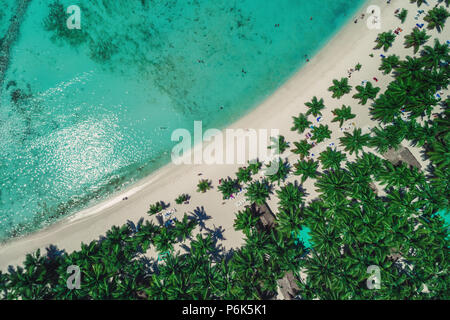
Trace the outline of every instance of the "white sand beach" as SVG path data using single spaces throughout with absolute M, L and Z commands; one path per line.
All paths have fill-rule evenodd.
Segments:
M 416 23 L 423 23 L 423 14 L 418 20 L 414 20 L 418 7 L 405 0 L 392 0 L 389 5 L 385 0 L 373 0 L 367 2 L 358 13 L 335 35 L 333 39 L 300 70 L 264 102 L 228 128 L 277 129 L 291 144 L 304 138 L 291 131 L 292 117 L 306 111 L 305 102 L 310 101 L 313 96 L 324 98 L 326 107 L 321 123 L 329 126 L 333 133 L 332 137 L 313 148 L 312 152 L 318 153 L 332 143 L 338 144 L 338 138 L 343 134 L 337 122 L 331 122 L 333 117 L 330 111 L 343 105 L 350 105 L 357 117 L 345 124 L 354 122 L 356 126 L 367 130 L 373 123 L 369 117 L 368 105 L 358 105 L 356 100 L 351 97 L 355 92 L 354 87 L 367 79 L 384 90 L 390 78 L 378 70 L 380 62 L 380 54 L 386 54 L 381 50 L 373 50 L 378 33 L 402 27 L 402 31 L 387 54 L 395 54 L 400 56 L 413 55 L 413 48 L 405 49 L 403 44 L 405 35 L 411 32 Z M 0 246 L 0 270 L 6 270 L 8 265 L 16 265 L 22 263 L 27 253 L 31 253 L 40 248 L 43 252 L 51 243 L 68 252 L 79 249 L 81 242 L 87 243 L 98 238 L 114 225 L 122 225 L 130 220 L 135 222 L 141 218 L 156 219 L 146 214 L 151 204 L 161 200 L 170 204 L 169 210 L 175 208 L 173 216 L 179 218 L 198 207 L 202 207 L 211 218 L 205 222 L 209 228 L 220 227 L 224 230 L 222 244 L 226 249 L 238 247 L 243 241 L 243 234 L 233 229 L 235 213 L 245 205 L 243 193 L 234 199 L 222 200 L 222 195 L 217 189 L 219 179 L 233 176 L 242 164 L 228 165 L 180 165 L 168 164 L 124 191 L 95 206 L 67 218 L 43 230 L 24 237 L 12 240 Z M 339 100 L 331 99 L 331 92 L 327 91 L 333 80 L 348 76 L 348 70 L 355 67 L 358 62 L 362 65 L 362 70 L 352 72 L 349 82 L 353 87 L 352 93 Z M 365 20 L 372 14 L 365 11 L 371 5 L 379 6 L 381 10 L 381 29 L 369 29 Z M 196 192 L 198 181 L 203 178 L 212 180 L 213 188 L 205 193 Z M 407 21 L 403 24 L 393 14 L 397 8 L 406 8 L 409 12 Z M 174 199 L 183 192 L 192 196 L 189 204 L 176 205 Z M 311 181 L 307 181 L 304 186 L 308 190 L 310 200 L 316 195 Z M 434 30 L 429 32 L 433 38 L 437 37 L 445 41 L 444 36 Z M 276 212 L 276 197 L 272 196 L 268 204 Z M 417 150 L 410 148 L 416 158 L 421 159 Z M 292 176 L 287 181 L 293 181 L 296 177 Z M 364 12 L 365 19 L 360 18 Z M 357 17 L 359 22 L 353 23 Z M 295 159 L 296 154 L 289 157 Z

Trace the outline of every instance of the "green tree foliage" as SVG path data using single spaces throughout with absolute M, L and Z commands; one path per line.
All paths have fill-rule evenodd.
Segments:
M 273 144 L 267 148 L 275 150 L 276 155 L 277 154 L 281 154 L 284 153 L 285 150 L 289 148 L 289 143 L 286 141 L 284 136 L 281 135 L 277 137 L 271 137 L 271 140 Z
M 236 218 L 234 221 L 234 229 L 237 230 L 241 230 L 244 234 L 248 236 L 252 230 L 256 227 L 256 225 L 259 220 L 259 218 L 254 216 L 252 212 L 249 207 L 244 208 L 246 209 L 240 211 L 236 214 Z
M 391 73 L 393 69 L 397 68 L 400 64 L 400 57 L 396 55 L 390 55 L 382 59 L 382 63 L 379 68 L 380 71 L 383 71 L 383 74 L 389 74 Z
M 294 121 L 294 125 L 291 129 L 291 131 L 296 131 L 300 134 L 301 134 L 312 124 L 308 119 L 307 115 L 300 113 L 298 117 L 293 117 Z
M 340 166 L 341 162 L 346 160 L 346 155 L 340 151 L 334 150 L 329 147 L 327 147 L 327 149 L 320 154 L 319 159 L 324 169 L 332 169 L 336 170 L 341 167 Z
M 343 95 L 347 94 L 351 91 L 352 87 L 348 84 L 348 78 L 341 78 L 341 80 L 334 79 L 333 81 L 333 85 L 328 88 L 329 91 L 333 92 L 332 98 L 333 97 L 334 98 L 340 99 Z
M 374 100 L 381 88 L 377 87 L 373 87 L 372 83 L 370 81 L 365 84 L 365 86 L 359 86 L 361 85 L 356 86 L 356 90 L 359 92 L 354 95 L 353 94 L 353 98 L 361 100 L 358 102 L 363 105 L 367 104 L 368 99 L 370 99 Z
M 175 200 L 175 201 L 177 204 L 181 204 L 189 200 L 190 198 L 191 197 L 187 194 L 182 194 L 178 196 Z
M 339 127 L 342 127 L 344 121 L 350 120 L 356 117 L 356 115 L 351 113 L 351 108 L 352 107 L 343 105 L 340 109 L 335 109 L 331 112 L 336 116 L 332 119 L 332 122 L 339 122 Z
M 272 193 L 272 185 L 265 179 L 264 179 L 260 181 L 255 181 L 250 184 L 247 189 L 245 195 L 247 200 L 251 203 L 255 203 L 259 205 L 261 205 L 269 198 L 271 193 Z
M 249 163 L 248 167 L 253 175 L 257 174 L 261 168 L 262 167 L 262 163 L 257 159 L 253 161 L 249 161 Z
M 302 185 L 308 178 L 316 178 L 319 174 L 317 170 L 319 164 L 313 160 L 312 159 L 307 161 L 303 160 L 298 160 L 298 161 L 294 166 L 296 170 L 294 173 L 296 175 L 301 176 L 301 181 Z
M 239 168 L 237 173 L 236 174 L 237 178 L 239 183 L 244 184 L 250 182 L 252 179 L 252 171 L 250 167 L 242 167 L 240 168 Z
M 197 185 L 197 192 L 205 193 L 207 191 L 212 188 L 212 184 L 211 180 L 205 179 L 201 179 Z
M 302 159 L 310 154 L 309 153 L 310 149 L 314 146 L 310 145 L 307 140 L 302 140 L 299 142 L 294 142 L 294 146 L 297 147 L 291 151 L 295 154 L 299 154 L 301 156 L 301 160 Z
M 428 23 L 427 28 L 431 30 L 436 28 L 437 31 L 440 32 L 443 30 L 445 23 L 450 14 L 449 12 L 445 7 L 441 6 L 440 7 L 436 7 L 430 10 L 424 18 L 424 20 Z
M 383 49 L 386 53 L 390 47 L 392 47 L 394 40 L 395 42 L 396 36 L 390 29 L 390 31 L 381 33 L 378 36 L 375 42 L 378 44 L 373 48 L 375 49 L 379 49 L 383 48 Z
M 319 143 L 325 140 L 325 139 L 329 139 L 331 136 L 331 130 L 328 129 L 328 125 L 323 125 L 321 124 L 317 127 L 316 125 L 312 130 L 312 138 L 310 139 L 316 140 L 317 143 Z
M 427 34 L 425 30 L 419 30 L 418 28 L 414 28 L 412 32 L 409 34 L 405 36 L 405 42 L 404 44 L 406 48 L 414 47 L 414 54 L 416 54 L 419 50 L 420 46 L 424 45 L 428 40 L 431 36 Z
M 229 177 L 226 179 L 222 179 L 221 183 L 218 187 L 218 189 L 222 194 L 224 200 L 228 199 L 232 196 L 231 195 L 235 194 L 239 191 L 241 187 L 238 179 L 233 179 Z
M 149 209 L 147 213 L 150 215 L 154 215 L 162 211 L 165 207 L 164 203 L 161 201 L 159 201 L 154 204 L 151 204 Z
M 283 162 L 280 158 L 277 158 L 273 160 L 266 166 L 267 170 L 266 175 L 268 180 L 272 183 L 277 182 L 278 186 L 280 183 L 286 179 L 291 169 L 290 170 L 290 165 L 288 160 L 287 159 Z
M 425 68 L 430 69 L 434 71 L 437 71 L 441 62 L 444 65 L 450 63 L 450 50 L 449 46 L 445 43 L 441 44 L 438 39 L 435 39 L 433 47 L 429 46 L 424 46 L 421 52 L 421 62 L 424 64 Z
M 352 133 L 344 132 L 344 137 L 339 138 L 340 142 L 340 144 L 345 147 L 343 148 L 351 154 L 356 153 L 354 154 L 358 155 L 359 151 L 362 151 L 364 146 L 368 146 L 370 139 L 370 135 L 368 134 L 362 134 L 362 130 L 359 128 L 355 128 Z
M 311 114 L 315 117 L 319 116 L 317 115 L 322 115 L 321 112 L 321 110 L 325 108 L 324 101 L 322 97 L 319 101 L 316 96 L 314 96 L 311 102 L 307 102 L 304 104 L 308 107 L 308 111 L 306 112 L 306 116 L 310 115 Z
M 370 140 L 370 145 L 376 149 L 379 153 L 384 153 L 390 149 L 398 149 L 404 137 L 404 132 L 400 131 L 399 127 L 395 126 L 396 125 L 392 125 L 384 128 L 376 127 L 372 129 L 372 136 Z
M 407 10 L 403 8 L 402 9 L 397 15 L 396 13 L 396 16 L 399 20 L 400 18 L 400 20 L 402 24 L 404 23 L 406 19 L 408 14 L 408 10 Z
M 298 209 L 303 202 L 305 195 L 305 190 L 299 185 L 297 181 L 293 183 L 289 183 L 277 190 L 276 193 L 279 200 L 279 209 L 289 211 L 292 209 Z

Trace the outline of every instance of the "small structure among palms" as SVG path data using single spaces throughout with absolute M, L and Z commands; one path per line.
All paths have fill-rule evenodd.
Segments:
M 414 167 L 420 170 L 422 166 L 421 165 L 408 148 L 401 146 L 397 150 L 390 148 L 386 152 L 382 154 L 385 159 L 389 161 L 394 165 L 396 165 L 400 162 L 404 162 L 408 164 L 410 167 Z
M 279 287 L 281 294 L 284 300 L 294 300 L 295 296 L 296 296 L 299 289 L 292 271 L 288 271 L 283 278 L 277 280 L 278 287 Z
M 266 202 L 261 203 L 263 204 L 257 204 L 255 201 L 250 207 L 250 209 L 254 217 L 258 217 L 260 219 L 259 220 L 256 225 L 257 230 L 261 232 L 266 230 L 266 232 L 275 227 L 275 222 L 276 218 L 275 216 Z

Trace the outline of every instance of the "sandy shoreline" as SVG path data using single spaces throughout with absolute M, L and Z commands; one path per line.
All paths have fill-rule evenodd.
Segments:
M 243 206 L 237 206 L 242 196 L 232 200 L 222 200 L 222 195 L 217 191 L 218 179 L 233 175 L 242 164 L 230 165 L 175 165 L 170 163 L 130 187 L 126 190 L 90 208 L 73 215 L 43 230 L 19 239 L 15 239 L 0 246 L 0 270 L 6 270 L 7 266 L 20 264 L 24 259 L 26 254 L 53 244 L 69 252 L 79 249 L 81 242 L 87 243 L 99 237 L 114 225 L 123 225 L 128 219 L 135 222 L 142 217 L 148 218 L 146 213 L 150 204 L 160 200 L 171 204 L 169 209 L 176 208 L 175 216 L 179 218 L 185 212 L 190 212 L 201 206 L 212 219 L 205 222 L 208 227 L 222 227 L 225 240 L 221 243 L 226 248 L 238 247 L 243 242 L 243 235 L 233 229 L 234 214 Z M 390 78 L 378 71 L 381 50 L 372 50 L 377 34 L 401 26 L 404 30 L 388 53 L 402 56 L 406 54 L 413 55 L 412 49 L 403 49 L 403 36 L 410 32 L 416 22 L 411 16 L 416 14 L 417 6 L 406 1 L 394 0 L 389 5 L 383 0 L 368 1 L 359 11 L 358 17 L 363 13 L 367 16 L 366 10 L 371 4 L 381 7 L 381 29 L 370 30 L 360 18 L 355 25 L 353 18 L 313 58 L 271 96 L 251 112 L 227 128 L 278 129 L 290 143 L 301 140 L 297 133 L 289 131 L 292 125 L 292 117 L 306 110 L 305 103 L 315 96 L 324 98 L 326 107 L 322 123 L 328 124 L 333 133 L 332 139 L 319 145 L 313 150 L 316 152 L 326 148 L 329 143 L 336 140 L 335 134 L 341 134 L 337 123 L 331 123 L 331 110 L 346 105 L 351 105 L 353 113 L 357 114 L 355 121 L 356 125 L 362 128 L 370 126 L 368 107 L 359 105 L 351 97 L 355 91 L 339 100 L 331 99 L 331 93 L 326 90 L 331 84 L 332 79 L 346 77 L 348 69 L 353 68 L 359 62 L 363 66 L 361 71 L 353 73 L 349 83 L 354 87 L 366 79 L 383 89 Z M 196 186 L 200 178 L 212 179 L 214 189 L 202 194 L 196 192 Z M 395 9 L 403 7 L 409 10 L 408 21 L 402 25 L 394 15 Z M 182 192 L 192 195 L 189 205 L 176 205 L 174 199 Z M 276 200 L 274 196 L 269 203 L 272 208 L 276 208 Z M 312 185 L 305 184 L 306 189 L 314 196 Z M 376 83 L 372 80 L 373 76 L 380 80 Z M 370 52 L 374 52 L 374 58 L 369 57 Z M 429 32 L 435 38 L 437 33 Z M 126 196 L 129 200 L 121 200 Z

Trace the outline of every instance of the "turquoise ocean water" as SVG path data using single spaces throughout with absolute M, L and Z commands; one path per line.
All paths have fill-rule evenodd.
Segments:
M 204 128 L 220 128 L 240 118 L 273 92 L 327 42 L 356 12 L 364 0 L 279 0 L 275 1 L 247 0 L 195 0 L 189 1 L 107 0 L 32 0 L 20 27 L 20 36 L 12 48 L 0 100 L 0 239 L 31 232 L 100 200 L 141 178 L 169 161 L 172 145 L 170 135 L 175 128 L 193 129 L 193 120 L 202 120 Z M 0 38 L 5 34 L 17 4 L 16 0 L 0 0 Z M 81 30 L 70 30 L 65 27 L 67 16 L 65 9 L 74 3 L 81 8 Z

